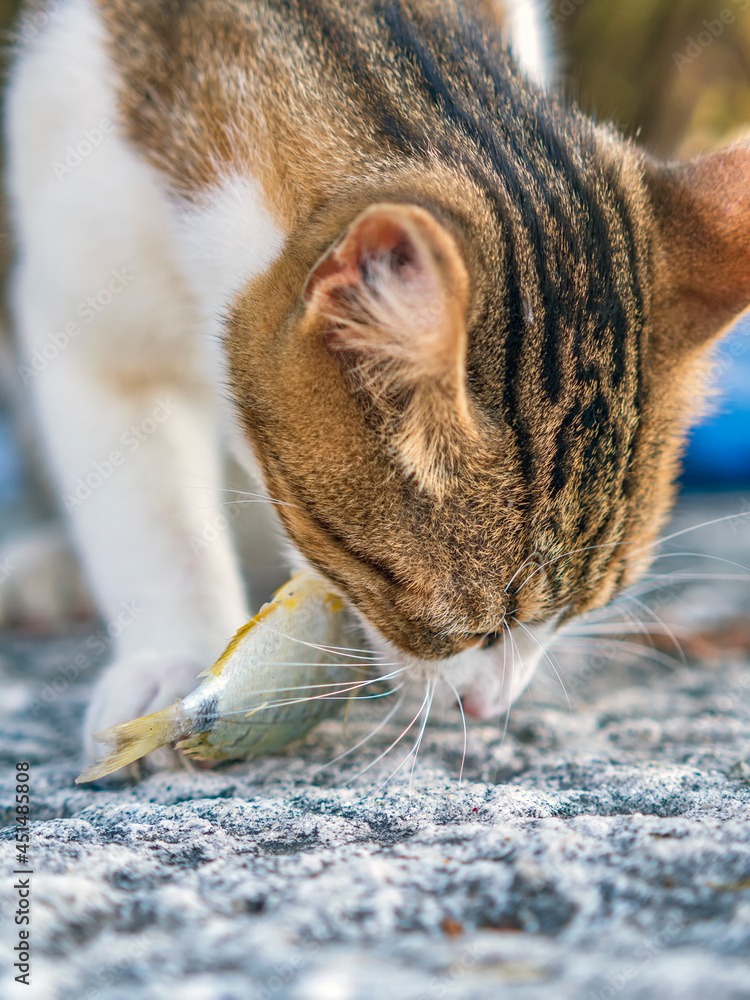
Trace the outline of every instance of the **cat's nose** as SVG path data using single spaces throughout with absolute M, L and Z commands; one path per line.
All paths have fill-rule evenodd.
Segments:
M 484 698 L 480 693 L 473 692 L 462 695 L 460 699 L 462 710 L 467 717 L 481 721 L 487 721 L 496 717 L 501 711 L 494 702 Z

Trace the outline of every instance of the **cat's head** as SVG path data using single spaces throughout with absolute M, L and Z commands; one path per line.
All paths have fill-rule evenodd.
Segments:
M 683 165 L 659 165 L 607 131 L 581 125 L 580 137 L 557 157 L 533 155 L 502 183 L 487 184 L 474 173 L 433 170 L 430 182 L 410 173 L 341 199 L 295 233 L 277 264 L 240 297 L 228 324 L 233 394 L 287 531 L 299 550 L 346 595 L 378 634 L 413 660 L 461 663 L 478 656 L 497 676 L 510 648 L 525 647 L 533 663 L 548 632 L 574 615 L 604 604 L 641 574 L 670 504 L 686 428 L 700 411 L 708 345 L 750 301 L 750 154 L 744 146 Z M 478 714 L 508 702 L 525 682 L 520 670 L 514 681 L 475 698 Z

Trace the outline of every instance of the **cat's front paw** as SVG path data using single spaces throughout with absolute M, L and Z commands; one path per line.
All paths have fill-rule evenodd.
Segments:
M 105 669 L 95 685 L 84 721 L 84 754 L 88 763 L 97 760 L 105 751 L 104 746 L 93 738 L 95 734 L 105 729 L 166 708 L 177 699 L 190 693 L 198 684 L 197 675 L 203 668 L 187 658 L 166 656 L 150 652 L 140 654 L 116 660 Z M 146 770 L 157 770 L 176 766 L 178 756 L 167 747 L 154 752 L 144 759 Z

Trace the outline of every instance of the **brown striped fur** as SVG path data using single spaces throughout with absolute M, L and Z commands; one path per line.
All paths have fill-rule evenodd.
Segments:
M 744 147 L 688 166 L 656 164 L 623 138 L 530 84 L 511 62 L 491 0 L 99 0 L 120 79 L 122 117 L 133 144 L 155 165 L 178 198 L 193 200 L 225 173 L 247 171 L 261 182 L 268 211 L 289 235 L 282 255 L 235 302 L 225 330 L 234 397 L 267 479 L 290 537 L 391 642 L 426 659 L 445 657 L 500 631 L 511 614 L 524 623 L 571 616 L 606 602 L 641 573 L 670 504 L 686 427 L 694 417 L 706 367 L 704 349 L 750 301 L 748 155 Z

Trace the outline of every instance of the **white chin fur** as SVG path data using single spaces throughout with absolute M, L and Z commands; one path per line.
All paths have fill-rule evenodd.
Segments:
M 464 711 L 471 717 L 484 720 L 492 719 L 507 711 L 527 687 L 554 634 L 554 623 L 516 628 L 511 629 L 512 638 L 506 637 L 489 649 L 472 648 L 456 656 L 437 661 L 421 660 L 405 655 L 385 639 L 360 613 L 356 614 L 373 650 L 386 655 L 388 662 L 400 662 L 408 667 L 407 676 L 414 681 L 436 680 L 441 681 L 436 690 L 436 704 L 453 702 L 456 692 L 460 697 Z

